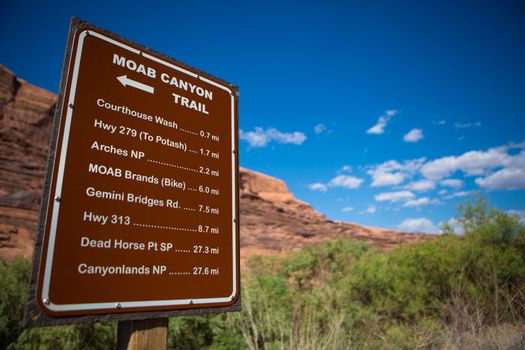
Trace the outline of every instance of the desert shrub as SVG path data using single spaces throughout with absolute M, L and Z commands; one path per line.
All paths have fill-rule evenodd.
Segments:
M 523 324 L 525 317 L 523 310 L 525 290 L 525 253 L 523 227 L 518 218 L 487 206 L 484 201 L 477 199 L 459 208 L 458 221 L 464 225 L 465 236 L 446 234 L 418 244 L 399 246 L 391 252 L 385 252 L 346 240 L 331 241 L 311 246 L 283 258 L 254 258 L 248 266 L 248 277 L 243 281 L 244 311 L 235 317 L 250 349 L 296 348 L 342 348 L 385 349 L 440 348 L 447 343 L 443 340 L 451 334 L 449 324 L 458 327 L 458 332 L 486 329 L 502 323 Z M 335 329 L 338 336 L 332 336 Z
M 466 237 L 472 240 L 475 240 L 488 245 L 507 245 L 511 244 L 520 247 L 525 247 L 525 228 L 517 215 L 512 215 L 505 212 L 501 211 L 494 207 L 490 207 L 488 202 L 482 197 L 478 195 L 472 200 L 470 200 L 463 204 L 458 205 L 458 213 L 456 219 L 461 224 Z M 446 227 L 447 231 L 454 232 L 451 227 Z
M 60 349 L 69 350 L 77 349 L 98 350 L 115 349 L 116 329 L 115 324 L 106 324 L 95 323 L 91 324 L 37 328 L 25 330 L 21 333 L 17 340 L 10 345 L 7 350 L 49 350 Z
M 343 283 L 343 287 L 347 292 L 346 299 L 372 309 L 382 317 L 399 321 L 410 321 L 422 318 L 437 316 L 441 314 L 443 303 L 447 299 L 461 269 L 461 258 L 462 242 L 458 237 L 443 237 L 439 239 L 414 245 L 402 246 L 388 254 L 383 254 L 376 251 L 372 251 L 353 264 Z
M 29 262 L 21 258 L 18 258 L 10 263 L 0 260 L 0 348 L 5 349 L 7 345 L 16 340 L 22 330 L 21 320 L 23 319 L 24 308 L 27 296 L 27 286 L 29 278 L 29 270 L 30 266 Z
M 32 349 L 42 350 L 67 349 L 83 349 L 94 350 L 111 349 L 115 348 L 116 330 L 115 324 L 86 324 L 71 326 L 52 327 L 29 329 L 24 329 L 22 324 L 24 309 L 26 304 L 28 284 L 31 264 L 26 259 L 18 258 L 9 263 L 0 259 L 0 349 L 18 350 Z
M 482 347 L 503 349 L 520 348 L 525 340 L 522 336 L 525 324 L 525 228 L 518 218 L 490 207 L 480 198 L 460 206 L 457 220 L 463 227 L 464 235 L 456 235 L 450 226 L 444 228 L 448 234 L 433 237 L 422 243 L 400 246 L 387 252 L 345 239 L 323 242 L 280 257 L 253 257 L 247 262 L 242 274 L 242 312 L 217 315 L 171 318 L 169 324 L 169 349 L 231 349 L 381 349 L 474 349 Z M 115 347 L 116 326 L 99 324 L 23 330 L 20 325 L 26 293 L 29 262 L 17 260 L 11 263 L 0 263 L 0 349 L 111 349 Z
M 465 235 L 465 244 L 461 287 L 455 290 L 457 299 L 462 299 L 461 303 L 473 312 L 482 305 L 482 315 L 485 322 L 496 323 L 510 321 L 525 320 L 525 227 L 517 216 L 506 213 L 489 206 L 483 198 L 479 197 L 458 207 L 458 215 L 457 220 L 462 224 Z
M 212 328 L 214 319 L 207 316 L 194 316 L 192 317 L 185 317 L 171 318 L 169 321 L 169 331 L 168 340 L 170 348 L 174 348 L 183 350 L 188 349 L 203 349 L 211 345 L 213 341 L 214 335 Z

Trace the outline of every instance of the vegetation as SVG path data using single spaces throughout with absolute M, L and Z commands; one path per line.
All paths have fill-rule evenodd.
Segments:
M 465 235 L 455 235 L 451 226 L 442 227 L 448 233 L 419 244 L 403 245 L 390 252 L 384 252 L 347 240 L 330 241 L 313 246 L 286 257 L 254 257 L 248 263 L 243 275 L 242 292 L 243 312 L 209 316 L 171 318 L 169 325 L 169 347 L 180 349 L 520 349 L 525 348 L 525 227 L 516 217 L 491 208 L 481 198 L 460 207 L 458 219 Z M 24 330 L 19 325 L 25 300 L 29 264 L 21 259 L 8 264 L 0 263 L 0 348 L 17 349 L 115 349 L 115 325 L 87 325 Z

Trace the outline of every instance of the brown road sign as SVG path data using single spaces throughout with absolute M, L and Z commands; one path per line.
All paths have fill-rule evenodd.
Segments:
M 193 309 L 231 306 L 239 296 L 238 164 L 237 153 L 237 90 L 234 86 L 82 22 L 73 24 L 71 50 L 61 92 L 62 102 L 57 108 L 57 135 L 51 148 L 56 150 L 49 166 L 52 171 L 41 220 L 42 232 L 36 296 L 40 309 L 49 316 L 70 316 L 158 310 Z

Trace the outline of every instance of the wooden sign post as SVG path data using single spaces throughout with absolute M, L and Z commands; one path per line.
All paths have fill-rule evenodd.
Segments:
M 121 321 L 118 323 L 117 346 L 117 350 L 163 350 L 167 349 L 168 325 L 168 318 L 161 318 L 159 319 L 153 319 L 138 321 Z

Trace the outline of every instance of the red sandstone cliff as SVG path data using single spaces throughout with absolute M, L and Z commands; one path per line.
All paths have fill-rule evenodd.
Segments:
M 52 93 L 34 86 L 15 76 L 11 71 L 0 65 L 0 257 L 10 259 L 18 255 L 30 257 L 32 253 L 47 157 L 53 114 L 57 97 Z M 318 242 L 322 240 L 346 237 L 368 242 L 373 245 L 388 248 L 400 243 L 409 243 L 426 239 L 424 234 L 411 234 L 331 221 L 308 205 L 294 197 L 288 190 L 284 181 L 272 177 L 241 168 L 240 176 L 241 196 L 240 200 L 241 222 L 241 255 L 243 260 L 254 254 L 273 254 L 302 247 L 307 242 Z
M 33 239 L 35 234 L 47 157 L 53 115 L 56 98 L 52 93 L 34 86 L 17 77 L 0 64 L 0 255 L 9 259 L 17 255 L 31 257 L 33 246 Z
M 301 248 L 305 243 L 314 243 L 329 239 L 335 239 L 344 237 L 367 242 L 372 245 L 387 249 L 397 244 L 417 242 L 428 238 L 423 234 L 412 234 L 378 228 L 371 228 L 345 222 L 334 222 L 315 210 L 306 203 L 295 198 L 288 190 L 285 183 L 281 180 L 262 174 L 241 168 L 241 189 L 240 193 L 241 225 L 241 249 L 245 256 L 256 254 L 270 254 L 291 249 Z

